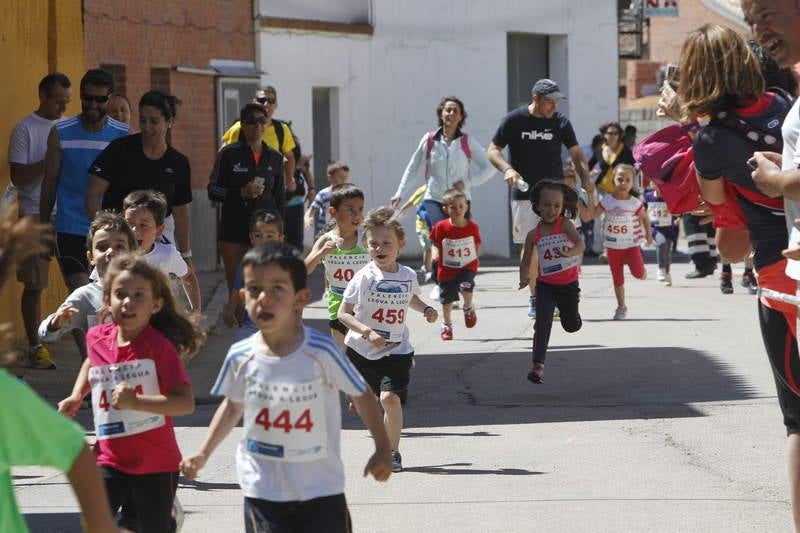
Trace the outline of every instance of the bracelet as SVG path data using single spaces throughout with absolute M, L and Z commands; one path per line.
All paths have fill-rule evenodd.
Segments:
M 191 249 L 183 252 L 180 252 L 181 257 L 185 259 L 191 258 L 192 257 L 192 253 Z

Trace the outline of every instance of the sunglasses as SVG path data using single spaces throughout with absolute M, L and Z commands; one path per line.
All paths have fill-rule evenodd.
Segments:
M 250 117 L 243 121 L 244 124 L 252 126 L 257 124 L 266 125 L 268 120 L 266 117 L 262 116 L 258 117 Z
M 95 95 L 81 94 L 81 100 L 88 102 L 95 102 L 101 104 L 108 102 L 110 95 L 100 95 L 102 96 Z
M 272 105 L 276 103 L 276 98 L 272 97 L 257 97 L 256 100 L 260 105 L 268 104 Z

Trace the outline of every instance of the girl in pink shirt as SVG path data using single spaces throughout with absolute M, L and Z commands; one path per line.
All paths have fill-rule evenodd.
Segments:
M 113 260 L 106 274 L 104 300 L 109 309 L 112 322 L 91 328 L 86 335 L 88 357 L 79 374 L 71 396 L 80 400 L 91 390 L 97 442 L 95 446 L 96 461 L 103 471 L 112 512 L 116 514 L 122 503 L 138 523 L 137 531 L 169 533 L 174 527 L 172 509 L 181 457 L 173 429 L 172 417 L 189 414 L 195 409 L 193 391 L 180 357 L 192 356 L 199 348 L 204 335 L 176 304 L 167 278 L 138 256 L 125 255 Z
M 583 326 L 578 307 L 580 290 L 578 282 L 579 268 L 585 245 L 570 219 L 578 213 L 578 197 L 576 191 L 564 183 L 547 180 L 537 182 L 531 193 L 532 209 L 541 219 L 538 225 L 527 235 L 520 267 L 520 290 L 529 284 L 531 258 L 534 252 L 538 257 L 538 273 L 536 281 L 536 320 L 534 326 L 533 351 L 533 367 L 527 376 L 528 380 L 537 384 L 543 382 L 544 366 L 553 320 L 553 315 L 556 305 L 560 311 L 561 324 L 564 330 L 571 333 L 579 330 Z

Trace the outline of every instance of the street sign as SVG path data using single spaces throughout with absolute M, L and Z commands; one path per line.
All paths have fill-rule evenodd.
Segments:
M 644 0 L 644 18 L 653 17 L 678 17 L 678 0 Z

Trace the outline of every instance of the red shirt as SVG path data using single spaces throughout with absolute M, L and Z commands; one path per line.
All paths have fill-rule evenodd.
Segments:
M 182 362 L 176 349 L 166 337 L 149 324 L 128 346 L 117 347 L 117 336 L 118 326 L 112 322 L 91 328 L 87 333 L 86 338 L 89 359 L 92 366 L 106 365 L 140 359 L 152 359 L 155 363 L 158 383 L 161 394 L 166 394 L 175 385 L 181 383 L 190 383 Z M 164 426 L 141 433 L 110 439 L 98 440 L 94 449 L 98 465 L 108 466 L 129 474 L 143 474 L 173 472 L 178 471 L 181 458 L 173 427 L 172 417 L 166 416 Z
M 470 270 L 477 273 L 479 263 L 477 253 L 477 247 L 481 243 L 481 239 L 478 225 L 469 219 L 465 227 L 454 226 L 448 217 L 434 225 L 429 236 L 439 251 L 439 258 L 437 274 L 439 281 L 451 281 L 462 270 Z M 475 257 L 472 261 L 468 262 L 470 257 Z

